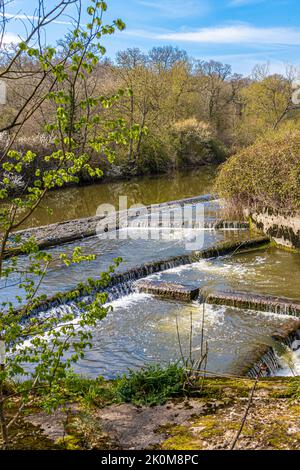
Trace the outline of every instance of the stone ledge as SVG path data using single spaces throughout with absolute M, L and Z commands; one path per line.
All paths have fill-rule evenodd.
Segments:
M 190 301 L 194 300 L 198 297 L 199 293 L 199 288 L 191 287 L 184 286 L 176 283 L 172 283 L 160 281 L 150 280 L 142 280 L 144 279 L 134 282 L 133 287 L 137 289 L 138 291 L 152 294 L 160 297 L 182 301 Z
M 210 248 L 200 251 L 196 251 L 189 254 L 159 260 L 143 264 L 143 265 L 134 267 L 127 271 L 119 273 L 112 274 L 109 281 L 104 283 L 99 280 L 93 280 L 93 293 L 98 292 L 107 292 L 110 288 L 127 283 L 133 284 L 133 282 L 159 272 L 165 271 L 172 268 L 197 262 L 201 259 L 212 259 L 220 256 L 233 255 L 237 253 L 246 252 L 254 250 L 263 249 L 270 244 L 270 240 L 267 236 L 240 241 L 219 243 Z M 86 284 L 82 284 L 66 292 L 59 292 L 48 298 L 35 304 L 31 312 L 38 313 L 54 306 L 62 305 L 71 301 L 75 301 L 89 294 L 92 286 Z
M 262 295 L 244 292 L 228 291 L 220 291 L 206 292 L 204 288 L 202 291 L 203 300 L 209 304 L 223 305 L 258 311 L 271 312 L 279 314 L 286 314 L 300 316 L 300 300 L 286 298 L 266 295 Z
M 247 209 L 245 212 L 246 216 L 251 216 L 252 221 L 258 230 L 262 231 L 273 239 L 277 245 L 294 250 L 300 251 L 300 215 L 284 215 L 271 210 L 267 210 L 261 213 L 250 213 Z

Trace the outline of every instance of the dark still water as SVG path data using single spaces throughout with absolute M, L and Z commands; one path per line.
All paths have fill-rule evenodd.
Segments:
M 153 177 L 148 176 L 136 178 L 127 181 L 109 182 L 79 187 L 75 187 L 49 192 L 43 202 L 43 207 L 36 210 L 33 217 L 28 221 L 24 227 L 40 226 L 58 222 L 96 215 L 97 207 L 102 204 L 112 204 L 118 209 L 119 196 L 128 196 L 128 206 L 139 203 L 146 205 L 191 197 L 209 193 L 212 187 L 217 169 L 217 166 L 205 166 L 200 168 L 179 171 L 171 174 L 160 175 Z M 49 215 L 45 209 L 45 205 L 53 210 L 53 215 Z

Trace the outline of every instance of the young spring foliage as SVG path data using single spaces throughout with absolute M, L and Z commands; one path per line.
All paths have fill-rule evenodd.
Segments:
M 14 148 L 15 139 L 22 127 L 16 119 L 16 127 L 12 127 L 10 139 L 0 161 L 3 177 L 0 183 L 0 198 L 3 202 L 0 207 L 0 287 L 1 291 L 0 314 L 0 342 L 2 351 L 0 377 L 0 418 L 3 445 L 6 449 L 9 444 L 9 431 L 27 403 L 32 399 L 32 392 L 36 389 L 43 390 L 44 406 L 50 410 L 63 403 L 64 399 L 60 383 L 76 362 L 84 356 L 84 352 L 91 344 L 92 335 L 91 328 L 108 314 L 109 309 L 103 305 L 108 298 L 103 290 L 121 259 L 116 259 L 107 273 L 102 273 L 96 286 L 91 280 L 86 287 L 86 295 L 93 294 L 92 300 L 79 302 L 76 308 L 65 309 L 60 316 L 36 314 L 35 307 L 46 298 L 40 294 L 40 289 L 54 258 L 49 252 L 39 252 L 35 238 L 25 239 L 14 232 L 40 207 L 47 192 L 70 183 L 77 183 L 80 172 L 86 171 L 93 177 L 102 177 L 101 168 L 89 165 L 91 152 L 98 154 L 99 162 L 104 158 L 113 161 L 117 145 L 125 145 L 140 132 L 136 124 L 128 127 L 123 119 L 103 120 L 105 110 L 113 107 L 120 97 L 129 91 L 120 90 L 111 96 L 90 96 L 88 92 L 82 95 L 78 91 L 85 90 L 88 77 L 96 70 L 105 50 L 101 42 L 103 37 L 125 28 L 124 24 L 119 18 L 107 26 L 103 21 L 103 14 L 107 8 L 106 2 L 91 0 L 86 12 L 90 20 L 84 28 L 78 18 L 73 31 L 68 33 L 58 47 L 41 47 L 40 40 L 47 17 L 47 11 L 25 40 L 20 43 L 6 70 L 0 74 L 4 78 L 13 71 L 15 62 L 21 58 L 33 58 L 45 78 L 43 102 L 48 101 L 55 110 L 54 119 L 46 125 L 45 132 L 49 134 L 53 150 L 46 155 L 39 155 L 30 150 L 22 152 Z M 32 379 L 20 385 L 18 406 L 15 414 L 7 413 L 10 395 L 6 393 L 6 384 L 22 377 Z M 78 246 L 71 255 L 61 254 L 61 260 L 66 269 L 71 265 L 95 260 L 95 256 L 91 254 L 85 255 Z M 25 167 L 34 172 L 34 178 L 29 180 L 20 196 L 16 196 L 16 180 Z M 4 260 L 7 249 L 17 244 L 27 256 L 24 260 L 13 257 L 8 262 Z M 6 299 L 5 288 L 14 286 L 16 294 L 14 301 Z M 73 299 L 79 291 L 75 289 L 72 294 Z M 63 2 L 66 6 L 76 2 Z

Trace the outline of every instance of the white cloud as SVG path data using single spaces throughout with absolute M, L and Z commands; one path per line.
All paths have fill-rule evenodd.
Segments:
M 8 19 L 23 20 L 31 21 L 35 21 L 39 19 L 39 17 L 37 16 L 21 14 L 17 14 L 5 13 L 5 17 Z M 52 24 L 69 25 L 73 24 L 70 21 L 54 20 L 53 19 Z
M 240 24 L 236 25 L 221 26 L 202 28 L 195 31 L 173 32 L 153 35 L 152 38 L 169 41 L 177 41 L 210 44 L 234 44 L 238 45 L 243 44 L 265 44 L 274 45 L 278 44 L 283 45 L 300 45 L 300 29 L 286 27 L 262 28 L 244 24 Z
M 154 10 L 158 14 L 165 17 L 180 18 L 189 17 L 195 15 L 195 14 L 203 16 L 207 14 L 210 10 L 210 3 L 206 0 L 202 0 L 201 2 L 198 0 L 188 0 L 184 1 L 178 0 L 136 0 L 136 3 L 140 5 L 148 8 Z
M 10 32 L 6 32 L 3 37 L 2 40 L 2 45 L 17 44 L 20 42 L 20 38 L 15 34 Z
M 235 7 L 239 7 L 244 6 L 251 5 L 264 2 L 267 0 L 232 0 L 229 2 L 229 6 Z

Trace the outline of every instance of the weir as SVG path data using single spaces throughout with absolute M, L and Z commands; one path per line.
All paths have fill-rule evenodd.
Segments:
M 231 255 L 237 253 L 242 253 L 251 250 L 265 248 L 270 242 L 269 237 L 260 237 L 256 238 L 251 238 L 243 241 L 225 242 L 219 243 L 210 248 L 199 251 L 192 252 L 181 256 L 171 257 L 167 259 L 150 262 L 121 273 L 113 274 L 107 284 L 100 280 L 93 281 L 93 293 L 100 292 L 114 293 L 116 296 L 120 297 L 126 288 L 126 293 L 133 290 L 132 284 L 136 281 L 150 275 L 180 266 L 194 263 L 202 259 L 210 259 L 222 256 Z M 71 302 L 81 301 L 85 298 L 90 301 L 90 295 L 91 285 L 81 285 L 81 286 L 69 292 L 63 293 L 58 293 L 35 306 L 31 313 L 34 314 L 42 312 L 65 303 L 69 304 Z
M 52 247 L 57 246 L 95 236 L 97 235 L 97 228 L 99 223 L 103 222 L 103 220 L 107 221 L 108 225 L 116 221 L 115 229 L 118 230 L 122 224 L 122 221 L 127 220 L 131 222 L 136 219 L 139 215 L 131 215 L 128 210 L 124 210 L 107 217 L 102 215 L 98 215 L 85 218 L 71 220 L 64 222 L 18 231 L 14 234 L 22 237 L 23 240 L 34 237 L 40 250 Z M 199 203 L 207 203 L 216 199 L 214 195 L 209 194 L 200 196 L 162 203 L 145 206 L 145 210 L 149 213 L 163 211 L 177 206 L 192 205 Z M 219 222 L 205 223 L 203 228 L 210 229 L 235 229 L 240 227 L 241 229 L 250 228 L 245 223 L 217 221 Z M 24 254 L 21 248 L 11 239 L 10 241 L 11 245 L 4 255 L 7 258 Z
M 145 279 L 134 283 L 134 288 L 141 292 L 149 293 L 166 298 L 172 298 L 185 301 L 189 300 L 193 300 L 199 297 L 200 302 L 215 305 L 221 305 L 243 309 L 256 311 L 269 312 L 287 315 L 300 316 L 300 301 L 292 299 L 261 295 L 251 293 L 231 291 L 219 291 L 207 292 L 205 288 L 203 289 L 181 285 L 177 283 L 173 283 L 161 281 L 149 280 Z
M 206 303 L 210 304 L 223 305 L 252 310 L 276 313 L 277 314 L 300 316 L 300 301 L 281 297 L 261 295 L 251 293 L 231 291 L 220 291 L 206 292 L 204 288 L 201 293 L 202 298 Z
M 276 314 L 284 314 L 297 315 L 300 311 L 300 303 L 292 299 L 285 299 L 276 297 L 251 294 L 236 292 L 216 292 L 205 294 L 205 290 L 201 290 L 197 288 L 182 286 L 179 284 L 153 280 L 143 279 L 134 283 L 134 288 L 141 292 L 150 293 L 153 295 L 167 299 L 175 299 L 182 302 L 191 301 L 198 297 L 200 303 L 204 303 L 214 305 L 221 305 L 248 310 L 250 316 L 252 311 L 272 312 Z M 244 374 L 252 378 L 261 377 L 268 377 L 275 376 L 281 364 L 277 355 L 275 346 L 283 351 L 284 349 L 288 352 L 292 350 L 296 340 L 300 340 L 300 324 L 300 318 L 298 323 L 284 326 L 281 326 L 280 332 L 274 333 L 271 337 L 271 341 L 274 342 L 274 346 L 262 346 L 261 350 L 257 351 L 257 359 L 252 367 L 244 369 Z M 296 348 L 300 349 L 300 343 Z
M 290 352 L 296 351 L 300 349 L 300 330 L 292 331 L 285 336 L 281 334 L 279 336 L 274 334 L 272 338 L 275 342 L 274 346 L 266 346 L 266 350 L 261 356 L 259 360 L 248 370 L 247 375 L 252 378 L 263 377 L 271 377 L 276 375 L 278 370 L 281 366 L 281 364 L 278 356 L 276 353 L 276 349 L 275 345 L 276 343 L 281 349 L 285 349 L 287 353 Z M 291 374 L 293 371 L 291 366 L 291 368 Z M 296 342 L 297 340 L 297 346 L 295 347 Z
M 258 378 L 267 377 L 271 377 L 276 375 L 276 373 L 280 366 L 280 364 L 273 348 L 269 347 L 265 353 L 261 357 L 258 362 L 253 365 L 247 373 L 248 376 L 254 379 Z
M 148 293 L 162 297 L 168 299 L 173 299 L 185 302 L 195 300 L 199 295 L 199 288 L 195 288 L 173 283 L 152 280 L 142 279 L 143 280 L 136 281 L 133 285 L 134 289 L 138 290 L 139 292 L 143 292 Z
M 197 262 L 202 259 L 210 259 L 265 248 L 269 243 L 268 237 L 259 237 L 255 239 L 251 238 L 243 241 L 225 242 L 217 244 L 211 248 L 178 256 L 152 262 L 131 269 L 122 273 L 113 274 L 108 284 L 98 281 L 94 281 L 93 293 L 87 293 L 88 289 L 84 286 L 80 286 L 79 290 L 66 293 L 58 294 L 39 304 L 30 314 L 42 314 L 48 316 L 54 315 L 58 318 L 70 312 L 80 315 L 81 311 L 79 301 L 89 303 L 94 297 L 94 293 L 103 291 L 108 294 L 107 302 L 109 303 L 139 291 L 146 292 L 174 300 L 179 300 L 183 302 L 189 302 L 196 299 L 212 304 L 231 306 L 254 310 L 295 315 L 300 312 L 300 302 L 282 298 L 267 296 L 257 296 L 253 294 L 230 292 L 205 292 L 196 287 L 146 279 L 148 276 L 180 266 Z M 266 346 L 259 350 L 253 359 L 254 365 L 245 369 L 243 373 L 253 378 L 257 376 L 258 372 L 262 376 L 275 375 L 280 365 L 273 346 Z M 289 347 L 296 328 L 294 324 L 290 329 L 281 329 L 280 335 L 274 336 L 274 340 Z M 76 291 L 77 297 L 69 296 Z

